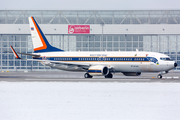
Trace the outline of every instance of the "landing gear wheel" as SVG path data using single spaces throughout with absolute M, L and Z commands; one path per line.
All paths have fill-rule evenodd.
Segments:
M 104 77 L 106 78 L 113 78 L 113 76 L 110 72 L 109 74 Z
M 85 73 L 84 76 L 84 78 L 92 78 L 94 76 L 89 75 L 89 73 Z
M 162 79 L 162 75 L 160 73 L 157 77 L 158 79 Z

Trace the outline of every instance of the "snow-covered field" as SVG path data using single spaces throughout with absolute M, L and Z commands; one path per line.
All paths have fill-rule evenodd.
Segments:
M 63 82 L 0 82 L 0 120 L 180 120 L 180 83 L 115 83 L 100 83 L 81 82 L 77 83 Z

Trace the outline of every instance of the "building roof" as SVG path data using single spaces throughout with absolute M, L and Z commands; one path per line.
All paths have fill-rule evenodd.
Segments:
M 0 10 L 0 24 L 29 24 L 28 21 L 28 17 L 30 16 L 34 16 L 39 24 L 180 24 L 180 10 Z

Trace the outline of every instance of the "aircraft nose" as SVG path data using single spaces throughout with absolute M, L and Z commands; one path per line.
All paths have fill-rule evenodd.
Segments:
M 174 67 L 177 67 L 177 63 L 174 63 Z

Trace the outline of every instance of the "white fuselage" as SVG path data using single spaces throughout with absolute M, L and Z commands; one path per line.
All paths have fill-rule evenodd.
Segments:
M 55 68 L 70 71 L 85 71 L 81 68 L 77 66 L 79 65 L 65 65 L 48 63 L 47 60 L 49 60 L 50 60 L 73 63 L 81 65 L 82 64 L 88 64 L 91 66 L 101 65 L 102 66 L 106 66 L 113 69 L 113 72 L 153 72 L 168 71 L 174 68 L 174 64 L 175 62 L 170 60 L 168 61 L 159 59 L 165 57 L 167 58 L 168 56 L 164 54 L 152 52 L 131 51 L 129 52 L 108 52 L 104 51 L 106 52 L 53 52 L 37 53 L 35 54 L 41 55 L 41 59 L 42 59 L 46 60 L 45 62 L 41 62 L 42 64 Z M 155 58 L 155 61 L 151 60 Z

